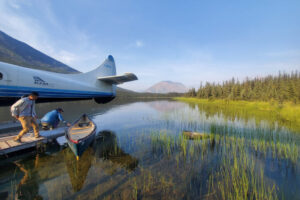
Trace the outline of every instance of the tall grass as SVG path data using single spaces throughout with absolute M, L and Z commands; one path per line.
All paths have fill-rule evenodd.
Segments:
M 213 100 L 193 98 L 177 97 L 175 100 L 187 102 L 193 104 L 197 104 L 199 109 L 206 112 L 209 115 L 213 115 L 222 113 L 226 117 L 234 118 L 235 117 L 242 118 L 247 120 L 250 117 L 255 117 L 256 121 L 266 120 L 271 123 L 278 122 L 279 124 L 289 128 L 294 131 L 300 132 L 300 105 L 289 102 L 280 103 L 274 102 L 250 101 L 241 101 L 219 100 Z
M 210 175 L 207 181 L 209 185 L 208 191 L 201 187 L 201 191 L 205 191 L 202 197 L 212 197 L 215 199 L 278 199 L 278 193 L 279 189 L 275 182 L 269 180 L 265 180 L 264 163 L 267 159 L 272 159 L 280 165 L 283 163 L 289 163 L 295 166 L 299 164 L 299 151 L 298 144 L 287 137 L 279 138 L 274 142 L 268 134 L 264 135 L 260 132 L 254 137 L 244 137 L 240 133 L 238 128 L 230 127 L 231 134 L 226 134 L 226 132 L 216 132 L 221 129 L 212 124 L 210 136 L 206 139 L 190 140 L 185 139 L 182 135 L 178 134 L 168 135 L 166 133 L 153 131 L 150 135 L 153 154 L 165 155 L 168 157 L 172 156 L 175 160 L 177 169 L 181 170 L 192 164 L 206 162 L 210 160 L 214 160 Z M 257 162 L 258 159 L 263 162 Z M 246 134 L 244 129 L 244 136 Z

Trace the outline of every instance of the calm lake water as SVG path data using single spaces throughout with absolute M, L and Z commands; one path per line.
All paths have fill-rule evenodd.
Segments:
M 300 199 L 300 151 L 300 134 L 287 124 L 266 118 L 230 113 L 221 110 L 217 111 L 201 105 L 170 101 L 161 101 L 122 103 L 118 103 L 106 105 L 97 105 L 90 101 L 72 102 L 39 104 L 37 108 L 39 116 L 58 105 L 65 109 L 64 117 L 71 122 L 85 112 L 90 115 L 98 126 L 98 134 L 97 139 L 85 152 L 78 163 L 74 155 L 68 147 L 62 148 L 55 143 L 47 145 L 40 150 L 9 158 L 0 160 L 0 199 L 160 199 Z M 182 132 L 186 130 L 204 133 L 208 136 L 201 139 L 191 140 L 184 137 Z M 6 121 L 10 119 L 7 108 L 1 108 L 0 121 Z

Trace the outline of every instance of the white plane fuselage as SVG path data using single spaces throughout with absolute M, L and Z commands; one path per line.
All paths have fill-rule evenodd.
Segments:
M 32 69 L 27 68 L 0 62 L 0 97 L 2 101 L 16 99 L 21 97 L 34 91 L 39 93 L 39 99 L 47 101 L 56 100 L 79 99 L 89 99 L 94 98 L 99 103 L 105 103 L 108 101 L 113 99 L 116 95 L 116 85 L 101 80 L 100 77 L 114 77 L 116 74 L 115 62 L 112 56 L 108 56 L 104 63 L 94 70 L 86 73 L 74 74 L 64 74 Z

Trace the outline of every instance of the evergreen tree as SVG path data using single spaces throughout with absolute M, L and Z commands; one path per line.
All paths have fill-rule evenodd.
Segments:
M 251 80 L 247 78 L 242 82 L 233 78 L 231 80 L 223 82 L 222 84 L 210 83 L 207 82 L 204 87 L 201 82 L 199 89 L 197 91 L 193 88 L 189 90 L 186 96 L 211 99 L 217 99 L 246 100 L 252 100 L 271 101 L 275 100 L 280 102 L 287 101 L 291 101 L 295 103 L 300 102 L 300 73 L 296 71 L 289 74 L 280 72 L 277 76 L 269 76 L 261 78 L 258 77 Z

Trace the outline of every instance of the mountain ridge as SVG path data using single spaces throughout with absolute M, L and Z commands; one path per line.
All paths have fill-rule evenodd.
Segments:
M 12 37 L 5 33 L 0 30 L 0 61 L 28 68 L 36 69 L 54 72 L 61 73 L 68 73 L 66 74 L 74 73 L 78 73 L 80 72 L 63 63 L 35 49 L 29 45 Z

